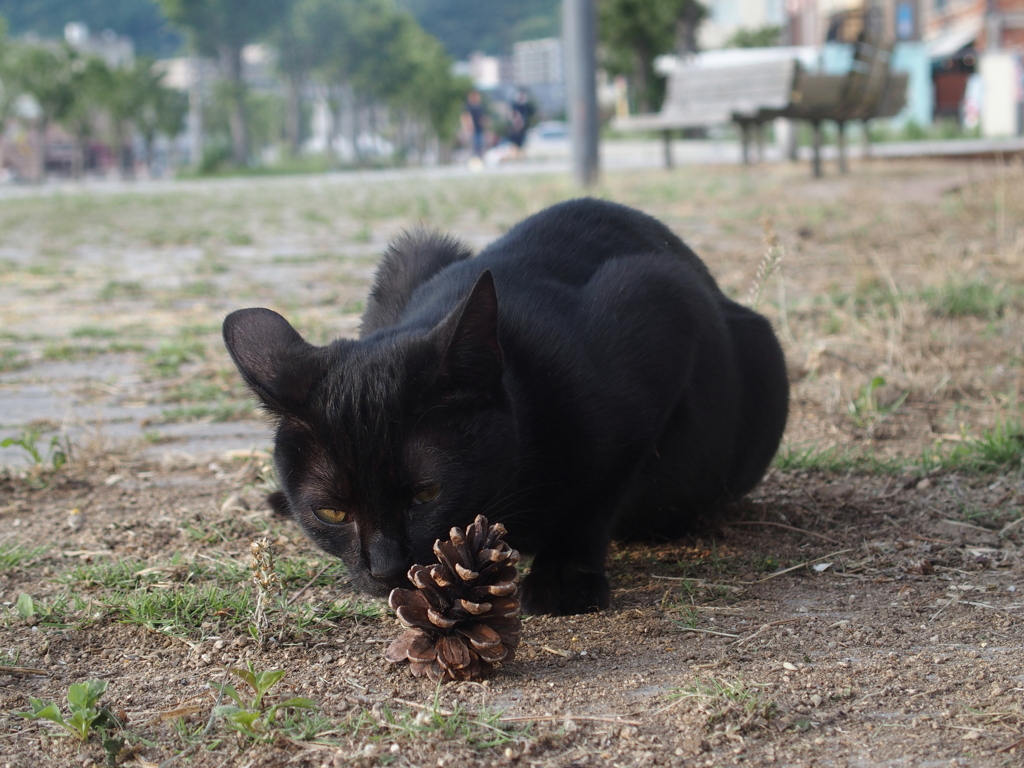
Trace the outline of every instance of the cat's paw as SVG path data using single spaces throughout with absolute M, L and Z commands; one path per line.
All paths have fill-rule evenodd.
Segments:
M 583 569 L 577 566 L 565 566 L 538 569 L 535 565 L 521 583 L 520 597 L 524 613 L 538 615 L 566 615 L 595 612 L 609 607 L 610 590 L 607 578 L 603 573 Z

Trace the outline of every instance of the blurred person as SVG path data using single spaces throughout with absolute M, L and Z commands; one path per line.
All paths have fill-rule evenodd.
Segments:
M 481 93 L 474 88 L 468 95 L 462 117 L 462 125 L 465 132 L 471 135 L 473 157 L 470 159 L 470 164 L 476 167 L 482 165 L 482 161 L 485 139 L 485 133 L 487 126 L 487 113 L 483 103 Z
M 517 159 L 522 157 L 524 144 L 531 119 L 535 110 L 529 99 L 526 89 L 519 89 L 510 105 L 510 121 L 508 139 L 512 145 L 512 158 Z

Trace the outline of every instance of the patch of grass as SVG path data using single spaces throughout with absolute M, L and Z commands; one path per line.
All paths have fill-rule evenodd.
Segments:
M 118 560 L 110 559 L 97 561 L 87 564 L 79 565 L 55 578 L 58 583 L 91 588 L 122 589 L 136 589 L 160 580 L 183 566 L 175 565 L 166 569 L 149 568 L 140 560 Z
M 886 419 L 900 407 L 909 395 L 909 391 L 902 394 L 892 403 L 885 404 L 879 401 L 876 391 L 886 385 L 886 380 L 880 376 L 875 376 L 866 384 L 859 389 L 856 395 L 848 405 L 848 410 L 855 425 L 861 428 L 872 428 Z
M 1024 470 L 1024 428 L 1019 420 L 1000 424 L 993 429 L 983 431 L 981 438 L 970 438 L 955 444 L 949 450 L 935 449 L 926 449 L 922 455 L 921 464 L 926 470 L 933 471 L 938 469 L 955 470 L 982 473 Z
M 21 369 L 28 366 L 28 360 L 25 359 L 20 351 L 13 349 L 4 349 L 0 351 L 0 372 L 7 372 Z
M 475 750 L 485 750 L 501 746 L 530 737 L 531 723 L 517 724 L 502 722 L 502 712 L 485 708 L 473 713 L 458 705 L 449 711 L 442 710 L 436 696 L 432 707 L 414 712 L 383 707 L 376 714 L 364 711 L 351 723 L 355 731 L 369 731 L 371 736 L 380 736 L 387 740 L 396 741 L 403 739 L 432 742 L 449 741 L 467 745 Z
M 70 626 L 66 621 L 74 611 L 78 611 L 86 607 L 85 601 L 76 596 L 60 595 L 47 599 L 36 600 L 26 593 L 20 593 L 12 609 L 20 618 L 28 620 L 34 625 L 49 628 L 65 628 Z
M 1004 287 L 996 286 L 981 280 L 948 279 L 941 287 L 928 289 L 922 292 L 922 297 L 934 315 L 940 317 L 962 317 L 971 316 L 992 319 L 999 317 L 1013 298 L 1011 292 Z
M 198 585 L 184 584 L 172 589 L 139 589 L 120 591 L 107 600 L 108 607 L 120 613 L 120 620 L 126 623 L 137 624 L 153 630 L 176 636 L 193 637 L 215 633 L 220 626 L 246 627 L 254 606 L 250 588 L 227 588 L 214 584 Z
M 8 570 L 20 567 L 41 556 L 47 551 L 47 547 L 26 548 L 16 543 L 11 544 L 0 545 L 0 571 Z
M 146 297 L 148 292 L 141 282 L 135 281 L 108 281 L 98 294 L 98 299 L 102 301 L 108 301 L 120 299 L 135 300 L 140 300 Z
M 106 354 L 140 353 L 145 351 L 145 347 L 139 343 L 114 342 L 104 346 L 80 345 L 61 343 L 51 343 L 46 345 L 43 351 L 44 358 L 53 361 L 70 361 L 91 358 Z
M 814 445 L 801 448 L 786 443 L 778 452 L 772 465 L 783 471 L 815 471 L 827 473 L 864 472 L 892 475 L 901 474 L 915 467 L 918 463 L 916 459 L 903 459 L 877 456 L 873 451 L 865 450 L 861 451 L 833 446 L 821 447 Z
M 729 681 L 723 679 L 711 678 L 707 680 L 698 680 L 691 685 L 676 690 L 669 694 L 670 700 L 689 702 L 706 716 L 709 728 L 713 728 L 718 724 L 725 726 L 725 730 L 742 734 L 758 728 L 763 728 L 775 715 L 777 706 L 764 692 L 764 686 L 739 679 Z
M 237 401 L 223 401 L 216 403 L 198 404 L 163 410 L 159 419 L 153 419 L 146 423 L 155 425 L 205 420 L 217 423 L 248 418 L 256 411 L 257 405 L 252 399 Z
M 207 298 L 218 295 L 220 290 L 216 284 L 211 281 L 195 281 L 182 286 L 179 290 L 180 295 L 190 298 Z
M 187 363 L 192 363 L 205 360 L 207 352 L 206 347 L 200 340 L 184 337 L 176 340 L 161 342 L 156 349 L 146 356 L 146 362 L 153 372 L 162 377 L 168 377 L 177 375 L 181 366 Z
M 114 329 L 90 325 L 85 325 L 72 330 L 70 334 L 70 338 L 79 338 L 106 339 L 118 337 L 121 332 Z

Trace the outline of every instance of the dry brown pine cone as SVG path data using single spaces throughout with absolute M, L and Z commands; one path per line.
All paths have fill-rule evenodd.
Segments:
M 516 565 L 521 556 L 502 539 L 507 530 L 499 523 L 489 526 L 486 517 L 481 515 L 464 531 L 452 527 L 449 542 L 436 541 L 433 550 L 439 562 L 431 566 L 413 565 L 407 575 L 417 589 L 394 589 L 389 595 L 389 604 L 407 631 L 390 645 L 386 653 L 387 660 L 396 663 L 408 660 L 414 676 L 426 675 L 432 680 L 478 680 L 490 673 L 497 662 L 511 661 L 520 640 L 521 627 Z

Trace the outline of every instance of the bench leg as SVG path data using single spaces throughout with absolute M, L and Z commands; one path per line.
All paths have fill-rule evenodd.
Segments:
M 837 139 L 838 159 L 839 169 L 842 174 L 847 174 L 848 168 L 846 150 L 845 125 L 845 121 L 837 121 Z
M 671 144 L 672 138 L 672 132 L 668 128 L 662 131 L 663 137 L 663 152 L 664 166 L 666 169 L 670 169 L 674 167 Z
M 745 165 L 750 165 L 750 124 L 745 121 L 740 121 L 739 124 L 741 132 L 742 163 Z
M 812 121 L 812 154 L 813 152 L 812 162 L 813 176 L 816 178 L 822 178 L 821 155 L 821 125 L 820 121 Z
M 757 149 L 757 159 L 758 163 L 764 163 L 764 124 L 758 121 L 755 125 L 755 137 Z

